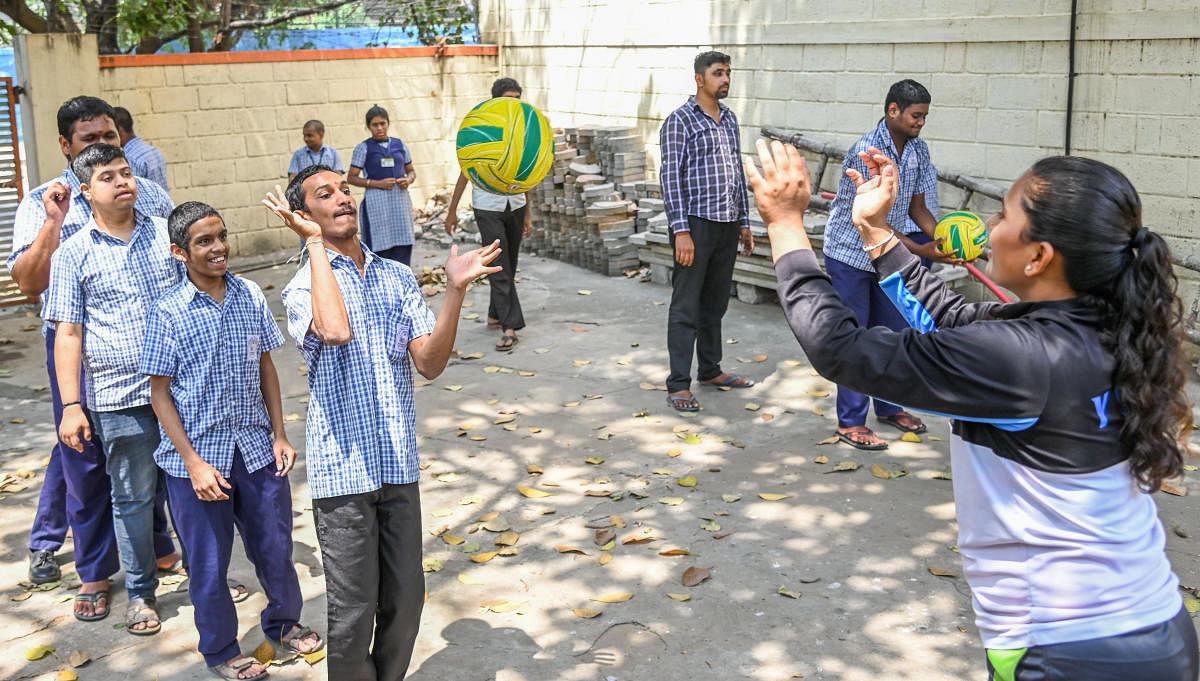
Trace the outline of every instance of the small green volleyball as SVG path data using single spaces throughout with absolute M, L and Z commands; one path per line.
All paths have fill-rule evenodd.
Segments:
M 935 238 L 940 240 L 939 249 L 946 254 L 954 254 L 966 261 L 970 261 L 980 256 L 986 248 L 988 237 L 984 221 L 977 214 L 967 211 L 956 211 L 943 216 L 938 222 L 935 229 Z
M 554 161 L 554 135 L 547 118 L 535 107 L 516 98 L 500 97 L 481 102 L 468 113 L 459 127 L 456 137 L 457 157 L 463 174 L 476 186 L 490 193 L 507 195 L 528 192 L 547 175 Z

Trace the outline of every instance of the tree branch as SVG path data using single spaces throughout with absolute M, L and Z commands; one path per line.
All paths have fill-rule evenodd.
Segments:
M 226 28 L 231 31 L 263 28 L 287 22 L 293 19 L 329 11 L 359 0 L 333 0 L 329 2 L 311 7 L 293 10 L 277 16 L 254 19 L 231 21 Z M 159 38 L 161 44 L 165 44 L 188 35 L 188 31 L 184 30 Z M 210 28 L 221 25 L 219 18 L 198 23 L 200 28 Z M 4 3 L 12 0 L 0 0 L 0 6 Z M 138 53 L 142 53 L 140 47 Z
M 47 33 L 47 22 L 42 16 L 30 9 L 24 0 L 0 0 L 0 12 L 12 19 L 17 25 L 31 33 Z

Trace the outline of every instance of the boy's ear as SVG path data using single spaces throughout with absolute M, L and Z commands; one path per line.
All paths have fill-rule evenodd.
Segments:
M 81 183 L 80 188 L 81 193 L 90 203 L 92 196 L 90 190 L 90 185 L 86 183 Z
M 172 257 L 178 261 L 186 264 L 188 258 L 188 254 L 184 249 L 173 243 L 169 247 L 170 249 Z

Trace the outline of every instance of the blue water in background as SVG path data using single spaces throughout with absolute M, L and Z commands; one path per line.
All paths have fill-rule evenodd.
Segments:
M 282 43 L 273 39 L 265 49 L 274 50 L 337 49 L 375 47 L 402 47 L 419 46 L 420 42 L 406 34 L 402 27 L 385 27 L 369 28 L 362 27 L 339 29 L 305 29 L 289 31 Z M 17 86 L 14 53 L 12 47 L 0 47 L 0 75 L 12 78 Z M 255 51 L 259 49 L 257 41 L 252 35 L 243 38 L 233 51 Z M 186 42 L 180 40 L 166 46 L 160 51 L 166 53 L 186 52 Z M 478 42 L 474 27 L 464 30 L 463 40 L 467 44 L 474 44 Z M 17 110 L 17 127 L 19 139 L 23 140 L 20 106 Z

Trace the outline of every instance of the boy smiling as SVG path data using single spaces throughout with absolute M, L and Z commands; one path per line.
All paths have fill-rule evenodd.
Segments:
M 175 208 L 168 222 L 172 256 L 187 267 L 187 278 L 164 293 L 151 312 L 141 359 L 141 370 L 150 376 L 152 402 L 165 436 L 155 453 L 156 462 L 164 470 L 178 531 L 190 558 L 190 592 L 200 637 L 199 649 L 213 673 L 228 679 L 262 679 L 268 674 L 261 664 L 242 655 L 238 646 L 237 616 L 226 582 L 236 524 L 269 601 L 260 618 L 266 638 L 295 653 L 315 652 L 324 644 L 316 633 L 298 623 L 303 600 L 292 559 L 291 489 L 287 476 L 297 456 L 285 433 L 278 376 L 269 352 L 284 343 L 260 287 L 227 271 L 228 234 L 220 214 L 209 205 L 192 201 Z

